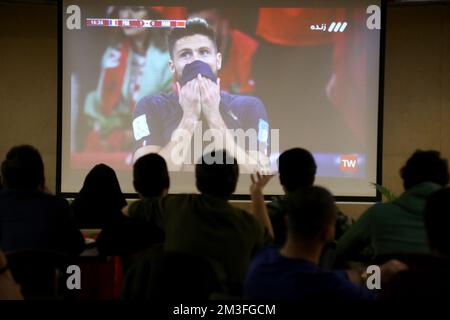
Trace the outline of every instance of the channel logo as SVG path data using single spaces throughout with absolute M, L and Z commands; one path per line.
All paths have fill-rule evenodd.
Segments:
M 358 162 L 358 156 L 356 155 L 341 155 L 340 158 L 340 170 L 343 172 L 355 173 L 359 171 Z
M 343 32 L 346 28 L 347 26 L 347 22 L 332 22 L 328 29 L 328 32 Z
M 348 24 L 348 23 L 344 21 L 345 22 L 332 22 L 328 27 L 325 23 L 313 25 L 310 26 L 310 30 L 316 31 L 331 32 L 344 32 Z

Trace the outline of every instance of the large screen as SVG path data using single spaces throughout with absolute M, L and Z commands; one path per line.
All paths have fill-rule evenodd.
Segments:
M 297 146 L 312 151 L 318 167 L 316 183 L 329 188 L 335 195 L 345 197 L 375 197 L 379 154 L 379 120 L 381 101 L 380 92 L 381 0 L 365 1 L 191 1 L 104 1 L 64 0 L 61 9 L 61 51 L 60 183 L 60 193 L 78 192 L 88 171 L 97 163 L 104 163 L 116 170 L 123 192 L 132 193 L 132 165 L 140 156 L 153 152 L 162 155 L 168 164 L 171 178 L 171 193 L 195 192 L 195 166 L 203 154 L 214 149 L 224 149 L 238 161 L 241 174 L 236 191 L 237 195 L 248 195 L 251 172 L 277 174 L 277 159 L 283 151 Z M 264 192 L 275 195 L 284 193 L 277 179 L 272 179 Z M 204 157 L 203 161 L 215 161 Z

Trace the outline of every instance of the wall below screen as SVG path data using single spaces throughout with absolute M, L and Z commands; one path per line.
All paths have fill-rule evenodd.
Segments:
M 444 157 L 450 158 L 450 59 L 450 6 L 437 6 L 389 7 L 386 43 L 383 158 L 383 184 L 398 194 L 402 192 L 402 184 L 398 173 L 400 168 L 412 152 L 417 148 L 440 150 Z M 14 5 L 5 5 L 0 9 L 0 129 L 0 158 L 3 159 L 8 149 L 15 145 L 26 143 L 34 145 L 41 151 L 46 167 L 47 184 L 52 191 L 55 187 L 56 174 L 57 88 L 57 7 Z M 367 206 L 363 205 L 346 204 L 339 207 L 353 217 L 357 217 Z M 235 205 L 249 209 L 249 203 L 242 202 Z
M 338 203 L 338 206 L 339 210 L 348 216 L 354 219 L 357 219 L 360 215 L 363 212 L 368 208 L 369 208 L 371 204 L 359 204 L 361 203 L 356 204 Z M 233 205 L 239 208 L 249 211 L 251 211 L 251 203 L 249 202 L 232 202 Z

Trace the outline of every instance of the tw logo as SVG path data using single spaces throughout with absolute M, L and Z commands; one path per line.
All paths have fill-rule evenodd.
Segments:
M 358 164 L 358 159 L 357 155 L 342 155 L 340 159 L 340 170 L 344 172 L 349 172 L 353 173 L 358 172 L 359 169 Z

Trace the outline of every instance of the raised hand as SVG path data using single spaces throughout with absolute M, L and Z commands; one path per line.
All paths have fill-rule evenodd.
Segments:
M 252 210 L 255 215 L 263 224 L 267 229 L 269 235 L 274 239 L 274 234 L 273 229 L 267 210 L 264 200 L 263 189 L 267 184 L 273 176 L 271 175 L 261 175 L 258 171 L 255 175 L 251 174 L 251 181 L 252 183 L 250 187 L 251 196 L 252 204 Z
M 257 174 L 251 174 L 251 181 L 250 190 L 251 194 L 262 194 L 262 192 L 264 188 L 273 176 L 274 175 L 263 175 L 258 172 L 255 173 Z

